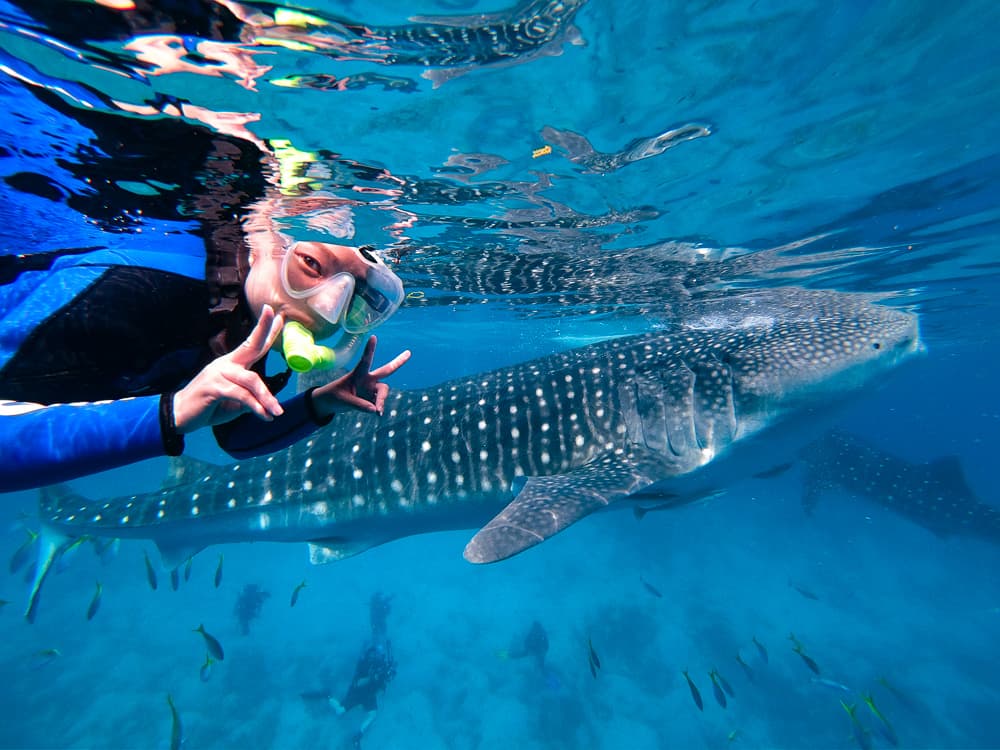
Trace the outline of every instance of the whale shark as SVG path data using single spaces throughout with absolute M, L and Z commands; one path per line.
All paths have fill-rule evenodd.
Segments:
M 979 500 L 970 488 L 957 457 L 949 456 L 925 463 L 909 461 L 879 448 L 859 436 L 839 430 L 832 430 L 804 449 L 802 456 L 806 468 L 802 504 L 807 513 L 811 514 L 822 496 L 839 489 L 853 496 L 865 499 L 909 519 L 940 537 L 959 536 L 974 537 L 1000 544 L 1000 509 Z
M 342 412 L 330 425 L 281 452 L 228 465 L 212 465 L 181 457 L 160 491 L 89 500 L 63 487 L 43 489 L 40 507 L 43 535 L 33 597 L 60 548 L 79 536 L 151 539 L 159 547 L 165 566 L 176 566 L 211 544 L 251 541 L 309 542 L 312 563 L 338 560 L 401 537 L 432 531 L 479 528 L 463 552 L 470 563 L 500 561 L 536 545 L 588 515 L 651 489 L 669 494 L 678 504 L 702 497 L 773 464 L 782 454 L 792 457 L 830 425 L 828 415 L 851 392 L 869 384 L 921 350 L 917 314 L 876 302 L 868 295 L 788 288 L 754 290 L 700 303 L 664 329 L 615 338 L 419 390 L 395 390 L 388 397 L 382 417 Z

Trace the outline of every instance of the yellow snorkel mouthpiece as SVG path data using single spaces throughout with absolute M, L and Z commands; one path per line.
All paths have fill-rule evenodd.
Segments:
M 316 369 L 328 369 L 334 366 L 336 359 L 336 352 L 331 348 L 316 344 L 313 335 L 307 328 L 297 321 L 290 321 L 284 325 L 282 336 L 282 353 L 289 367 L 296 372 L 303 373 Z

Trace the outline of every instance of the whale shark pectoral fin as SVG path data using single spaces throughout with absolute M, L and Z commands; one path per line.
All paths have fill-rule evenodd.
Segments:
M 656 482 L 655 468 L 661 463 L 649 450 L 637 449 L 619 454 L 611 452 L 600 455 L 583 466 L 566 474 L 528 478 L 523 488 L 509 504 L 471 539 L 464 551 L 465 560 L 475 563 L 488 563 L 508 558 L 545 540 L 589 514 Z

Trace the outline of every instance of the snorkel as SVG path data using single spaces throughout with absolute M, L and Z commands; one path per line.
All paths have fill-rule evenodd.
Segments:
M 316 344 L 313 333 L 298 321 L 290 321 L 283 327 L 282 338 L 282 352 L 288 366 L 295 372 L 306 373 L 315 370 L 328 370 L 340 365 L 345 365 L 350 359 L 362 335 L 345 333 L 334 348 Z

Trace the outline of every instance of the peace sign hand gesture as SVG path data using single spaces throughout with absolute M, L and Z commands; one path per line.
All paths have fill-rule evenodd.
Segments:
M 382 414 L 389 390 L 389 386 L 379 381 L 395 372 L 410 359 L 411 352 L 406 350 L 388 363 L 376 369 L 371 368 L 377 341 L 376 337 L 372 335 L 367 342 L 363 355 L 354 369 L 349 373 L 316 389 L 312 397 L 313 405 L 320 417 L 332 415 L 337 404 L 344 404 L 361 411 Z
M 282 407 L 258 374 L 250 368 L 268 353 L 283 328 L 284 321 L 281 315 L 276 315 L 270 306 L 265 305 L 258 321 L 250 335 L 237 349 L 211 362 L 186 386 L 175 394 L 173 407 L 176 427 L 179 433 L 186 434 L 201 428 L 228 422 L 249 410 L 268 422 L 283 413 Z

